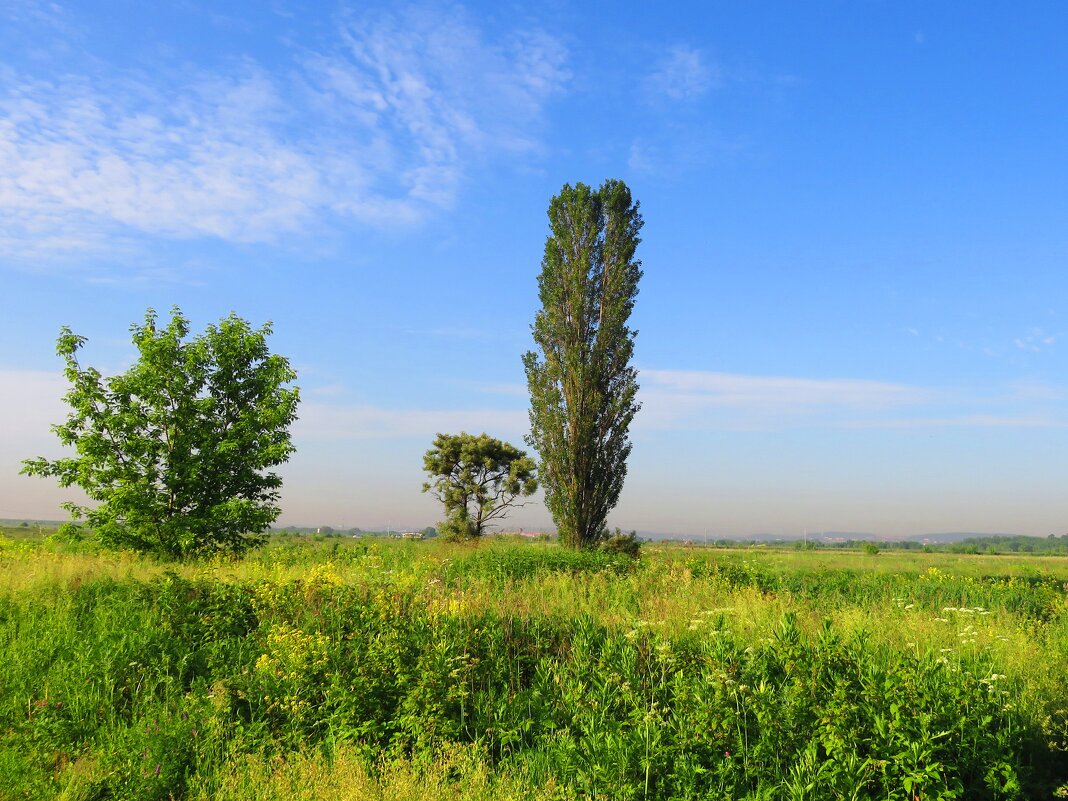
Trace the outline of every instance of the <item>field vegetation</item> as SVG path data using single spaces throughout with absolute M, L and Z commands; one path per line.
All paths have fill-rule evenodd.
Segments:
M 240 557 L 176 564 L 33 536 L 0 539 L 0 794 L 13 799 L 569 799 L 1030 799 L 1064 797 L 1068 784 L 1068 562 L 1057 557 L 704 548 L 646 545 L 638 561 L 621 554 L 500 538 L 473 547 L 448 543 L 274 536 L 267 547 Z

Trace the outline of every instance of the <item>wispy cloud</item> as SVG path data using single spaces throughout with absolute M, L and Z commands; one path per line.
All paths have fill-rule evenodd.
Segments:
M 770 431 L 800 428 L 899 429 L 949 427 L 1004 428 L 1060 428 L 1068 426 L 1068 409 L 1062 407 L 1068 393 L 1056 387 L 1031 383 L 1010 385 L 980 393 L 853 378 L 820 379 L 677 370 L 642 369 L 639 374 L 641 411 L 634 421 L 634 432 L 669 431 Z M 504 399 L 525 398 L 527 390 L 524 384 L 486 384 L 476 389 L 486 396 L 483 406 L 463 409 L 401 408 L 306 401 L 295 433 L 300 439 L 321 440 L 430 436 L 439 431 L 488 431 L 499 436 L 519 438 L 529 429 L 526 409 L 496 407 Z
M 76 28 L 67 17 L 66 11 L 61 4 L 54 2 L 41 2 L 41 0 L 0 0 L 0 17 L 13 25 L 33 25 L 37 30 L 49 29 L 67 34 L 73 33 Z
M 538 125 L 545 103 L 560 91 L 569 78 L 566 50 L 558 40 L 542 32 L 516 31 L 491 42 L 475 20 L 459 5 L 445 10 L 413 6 L 397 13 L 369 15 L 344 14 L 341 26 L 342 47 L 329 54 L 310 54 L 305 60 L 309 78 L 320 100 L 334 112 L 374 133 L 373 140 L 409 200 L 449 206 L 462 179 L 465 160 L 479 154 L 530 152 L 538 148 Z
M 657 62 L 654 68 L 645 79 L 644 88 L 648 96 L 652 99 L 666 98 L 672 101 L 689 101 L 702 97 L 711 89 L 719 87 L 722 83 L 722 75 L 718 66 L 710 62 L 706 54 L 699 49 L 685 45 L 674 45 Z
M 696 435 L 709 431 L 774 431 L 804 428 L 893 429 L 922 428 L 1068 428 L 1068 388 L 1028 379 L 984 388 L 940 388 L 865 379 L 768 376 L 689 370 L 640 369 L 639 376 L 641 410 L 634 422 L 635 435 L 655 431 L 688 431 Z M 527 399 L 528 388 L 522 382 L 473 386 L 491 406 L 504 398 Z M 520 434 L 527 430 L 526 411 L 488 412 L 490 420 L 510 421 L 511 430 Z M 481 411 L 456 412 L 458 425 L 478 428 Z M 411 420 L 423 420 L 425 412 L 416 412 Z
M 1017 402 L 1034 403 L 1055 403 L 1068 399 L 1068 392 L 1065 388 L 1051 385 L 1046 382 L 1034 379 L 1023 379 L 1013 382 L 1009 387 L 1009 395 L 1010 399 Z
M 748 144 L 741 140 L 730 140 L 708 126 L 689 127 L 669 125 L 632 140 L 629 148 L 627 164 L 630 169 L 636 172 L 666 176 L 687 174 L 694 169 L 734 159 L 746 151 Z
M 961 414 L 957 416 L 938 417 L 892 418 L 864 420 L 850 420 L 842 421 L 841 426 L 845 428 L 881 428 L 898 429 L 921 428 L 963 427 L 998 428 L 1037 428 L 1041 429 L 1060 428 L 1068 428 L 1068 421 L 1046 416 L 1007 416 L 991 414 Z
M 829 379 L 760 376 L 699 371 L 642 369 L 639 373 L 641 410 L 634 423 L 637 437 L 644 431 L 775 430 L 811 426 L 857 429 L 963 427 L 1004 428 L 1068 428 L 1068 389 L 1032 382 L 1018 382 L 984 393 L 941 390 L 896 383 L 847 378 Z M 523 384 L 482 385 L 479 392 L 509 400 L 496 401 L 489 397 L 477 408 L 428 408 L 344 403 L 345 390 L 341 385 L 328 384 L 307 389 L 293 433 L 298 443 L 431 436 L 440 431 L 482 431 L 517 440 L 529 429 L 526 408 L 514 408 L 514 399 L 527 394 Z M 17 423 L 0 443 L 0 456 L 7 458 L 8 472 L 17 471 L 18 460 L 39 453 L 56 453 L 58 444 L 48 428 L 66 415 L 62 399 L 67 384 L 59 372 L 0 370 L 0 385 L 19 389 L 0 396 L 0 415 Z M 499 408 L 499 401 L 513 408 Z
M 1062 427 L 1068 416 L 1050 404 L 1063 396 L 1054 388 L 1016 385 L 983 394 L 936 389 L 889 382 L 847 378 L 825 379 L 757 376 L 713 372 L 645 369 L 640 372 L 642 411 L 636 420 L 636 428 L 678 430 L 777 430 L 795 427 L 904 428 L 948 426 L 995 427 Z
M 695 114 L 708 93 L 739 81 L 738 75 L 730 75 L 703 50 L 684 44 L 678 44 L 668 48 L 655 60 L 652 68 L 640 82 L 640 95 L 653 113 L 648 115 L 640 133 L 632 138 L 627 156 L 627 164 L 632 171 L 658 175 L 689 174 L 696 168 L 737 157 L 749 145 L 736 137 L 728 137 L 712 123 Z
M 131 76 L 103 68 L 99 76 L 67 75 L 44 81 L 0 67 L 0 249 L 9 261 L 26 262 L 66 254 L 137 252 L 142 236 L 181 239 L 211 238 L 237 243 L 275 243 L 290 236 L 311 233 L 338 220 L 353 220 L 376 227 L 415 223 L 430 210 L 452 205 L 473 163 L 500 154 L 532 153 L 538 148 L 542 110 L 568 79 L 565 48 L 548 34 L 517 31 L 491 39 L 473 16 L 456 6 L 445 12 L 415 9 L 371 16 L 348 12 L 339 19 L 333 46 L 312 50 L 293 46 L 292 69 L 269 74 L 253 60 L 239 57 L 226 75 L 178 70 Z
M 1057 336 L 1045 332 L 1040 328 L 1034 327 L 1025 335 L 1014 339 L 1013 343 L 1017 349 L 1024 351 L 1037 353 L 1057 343 Z
M 641 370 L 642 383 L 652 392 L 699 399 L 707 405 L 720 407 L 776 409 L 780 410 L 830 406 L 867 410 L 913 404 L 931 400 L 938 394 L 933 391 L 901 384 L 857 379 L 818 379 L 783 377 L 770 377 L 697 371 L 661 370 Z
M 38 257 L 49 252 L 98 251 L 132 248 L 135 234 L 182 238 L 212 237 L 237 242 L 268 241 L 307 224 L 315 210 L 333 201 L 319 156 L 336 165 L 336 155 L 286 143 L 274 126 L 274 116 L 285 116 L 284 104 L 270 78 L 248 65 L 238 77 L 206 78 L 178 93 L 141 88 L 121 80 L 102 91 L 86 79 L 70 76 L 60 82 L 18 80 L 9 74 L 6 93 L 0 99 L 0 213 L 0 244 L 6 252 Z M 341 165 L 340 182 L 359 192 L 368 185 L 358 165 Z

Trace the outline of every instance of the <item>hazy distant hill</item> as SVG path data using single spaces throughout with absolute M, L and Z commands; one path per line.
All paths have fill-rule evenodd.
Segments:
M 1008 533 L 957 532 L 943 532 L 941 533 L 932 533 L 908 537 L 907 540 L 936 543 L 945 543 L 958 542 L 964 540 L 982 540 L 996 538 L 1008 538 L 1027 537 L 1023 535 Z M 1028 537 L 1028 539 L 1044 539 L 1040 537 Z

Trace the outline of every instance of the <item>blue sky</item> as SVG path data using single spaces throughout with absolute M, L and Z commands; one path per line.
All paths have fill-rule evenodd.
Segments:
M 297 366 L 304 400 L 286 480 L 282 524 L 423 526 L 441 517 L 422 485 L 421 456 L 437 431 L 484 431 L 519 443 L 527 427 L 521 355 L 529 346 L 549 198 L 566 182 L 624 179 L 642 204 L 644 276 L 634 316 L 643 407 L 632 429 L 634 448 L 624 494 L 609 523 L 626 528 L 713 536 L 833 530 L 898 535 L 961 530 L 1058 535 L 1068 528 L 1068 318 L 1068 147 L 1068 6 L 1056 2 L 960 4 L 915 2 L 614 3 L 46 3 L 0 0 L 0 274 L 6 289 L 0 323 L 0 517 L 56 518 L 66 491 L 16 473 L 21 458 L 59 453 L 47 427 L 64 415 L 55 338 L 62 324 L 89 338 L 83 359 L 108 373 L 134 358 L 126 331 L 148 308 L 182 307 L 198 328 L 234 311 L 256 324 L 274 321 L 273 347 Z M 514 525 L 550 526 L 539 500 L 511 516 Z

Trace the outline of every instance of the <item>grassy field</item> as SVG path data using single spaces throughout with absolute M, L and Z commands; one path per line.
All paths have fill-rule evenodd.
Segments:
M 282 538 L 239 561 L 171 565 L 9 531 L 0 550 L 0 799 L 568 799 L 1045 799 L 1068 796 L 1068 558 L 885 552 L 878 554 L 647 546 L 640 562 L 600 553 L 570 553 L 553 544 L 499 540 L 468 548 L 437 542 Z

